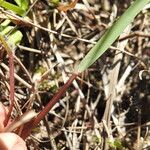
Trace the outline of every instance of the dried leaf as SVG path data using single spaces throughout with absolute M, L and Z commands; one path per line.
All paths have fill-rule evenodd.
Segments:
M 67 5 L 61 5 L 56 8 L 60 11 L 66 12 L 71 9 L 75 7 L 75 6 L 78 1 L 79 0 L 74 0 L 74 1 Z

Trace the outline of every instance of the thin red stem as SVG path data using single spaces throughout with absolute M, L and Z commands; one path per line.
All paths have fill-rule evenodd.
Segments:
M 32 129 L 38 125 L 39 123 L 51 109 L 59 100 L 66 91 L 69 86 L 70 86 L 73 81 L 77 76 L 77 74 L 73 74 L 69 79 L 59 90 L 49 102 L 38 115 L 35 119 L 35 120 L 30 123 L 27 124 L 24 128 L 21 134 L 21 137 L 24 139 L 30 134 Z
M 9 111 L 7 116 L 4 122 L 4 126 L 7 126 L 7 124 L 10 118 L 12 110 L 13 110 L 14 104 L 14 82 L 15 84 L 14 75 L 14 58 L 13 53 L 10 53 L 9 56 L 9 68 L 10 68 L 9 72 L 10 80 L 9 78 L 10 90 L 10 102 Z

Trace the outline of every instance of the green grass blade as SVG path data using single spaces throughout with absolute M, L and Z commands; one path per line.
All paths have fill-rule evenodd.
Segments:
M 15 1 L 19 7 L 23 9 L 23 10 L 27 10 L 29 6 L 29 0 L 15 0 Z
M 10 36 L 9 34 L 8 41 L 9 45 L 13 48 L 15 48 L 17 44 L 19 44 L 21 41 L 23 36 L 21 32 L 18 30 L 17 30 L 12 33 L 11 34 Z
M 137 14 L 141 11 L 144 6 L 150 2 L 150 0 L 136 0 L 124 13 L 117 21 L 113 23 L 113 24 L 105 33 L 102 37 L 97 43 L 88 53 L 80 63 L 77 67 L 76 71 L 79 72 L 79 73 L 84 71 L 85 70 L 95 62 L 110 46 L 118 37 L 124 30 L 133 20 Z
M 6 26 L 0 33 L 3 37 L 4 36 L 9 33 L 13 28 L 14 30 L 14 27 L 12 26 Z
M 22 16 L 25 14 L 25 11 L 21 8 L 20 7 L 10 3 L 3 0 L 0 0 L 0 6 L 4 7 L 6 9 L 11 10 L 15 13 Z

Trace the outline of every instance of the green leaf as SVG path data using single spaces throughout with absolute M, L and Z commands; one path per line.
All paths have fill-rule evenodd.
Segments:
M 13 49 L 17 46 L 15 45 L 20 43 L 23 36 L 21 32 L 17 30 L 15 31 L 10 35 L 9 36 L 7 42 L 6 40 L 2 34 L 0 32 L 0 40 L 8 54 L 8 55 L 12 55 L 12 49 Z
M 17 44 L 19 44 L 21 41 L 23 36 L 21 32 L 18 30 L 14 31 L 8 38 L 8 41 L 9 45 L 13 48 L 15 48 Z
M 0 25 L 4 27 L 8 26 L 11 21 L 8 19 L 7 19 L 3 21 Z
M 29 7 L 29 0 L 15 0 L 15 1 L 19 7 L 20 6 L 23 10 L 27 10 Z
M 117 21 L 113 23 L 113 24 L 105 33 L 97 43 L 88 53 L 80 63 L 77 68 L 76 70 L 78 73 L 82 72 L 90 66 L 105 52 L 118 37 L 124 30 L 133 20 L 137 14 L 141 11 L 144 6 L 150 2 L 150 0 L 136 0 L 124 13 Z
M 2 36 L 4 36 L 9 33 L 13 28 L 14 30 L 14 27 L 12 26 L 5 26 L 7 27 L 3 28 L 4 29 L 0 32 Z
M 21 8 L 15 5 L 10 3 L 3 0 L 0 0 L 0 6 L 4 7 L 6 9 L 10 10 L 19 15 L 23 16 L 25 13 L 25 11 Z

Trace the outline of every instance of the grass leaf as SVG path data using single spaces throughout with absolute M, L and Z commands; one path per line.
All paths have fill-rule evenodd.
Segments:
M 20 7 L 24 10 L 27 10 L 29 6 L 29 0 L 15 0 L 15 1 L 19 7 Z
M 76 71 L 78 72 L 82 72 L 88 68 L 90 66 L 105 52 L 118 37 L 124 30 L 133 20 L 137 14 L 141 11 L 144 6 L 150 2 L 150 0 L 136 0 L 124 13 L 117 21 L 113 23 L 113 24 L 105 33 L 97 43 L 88 53 L 80 63 L 77 68 Z
M 19 15 L 23 16 L 25 13 L 25 11 L 21 8 L 20 7 L 10 3 L 3 0 L 0 0 L 0 6 L 6 9 L 10 10 Z

